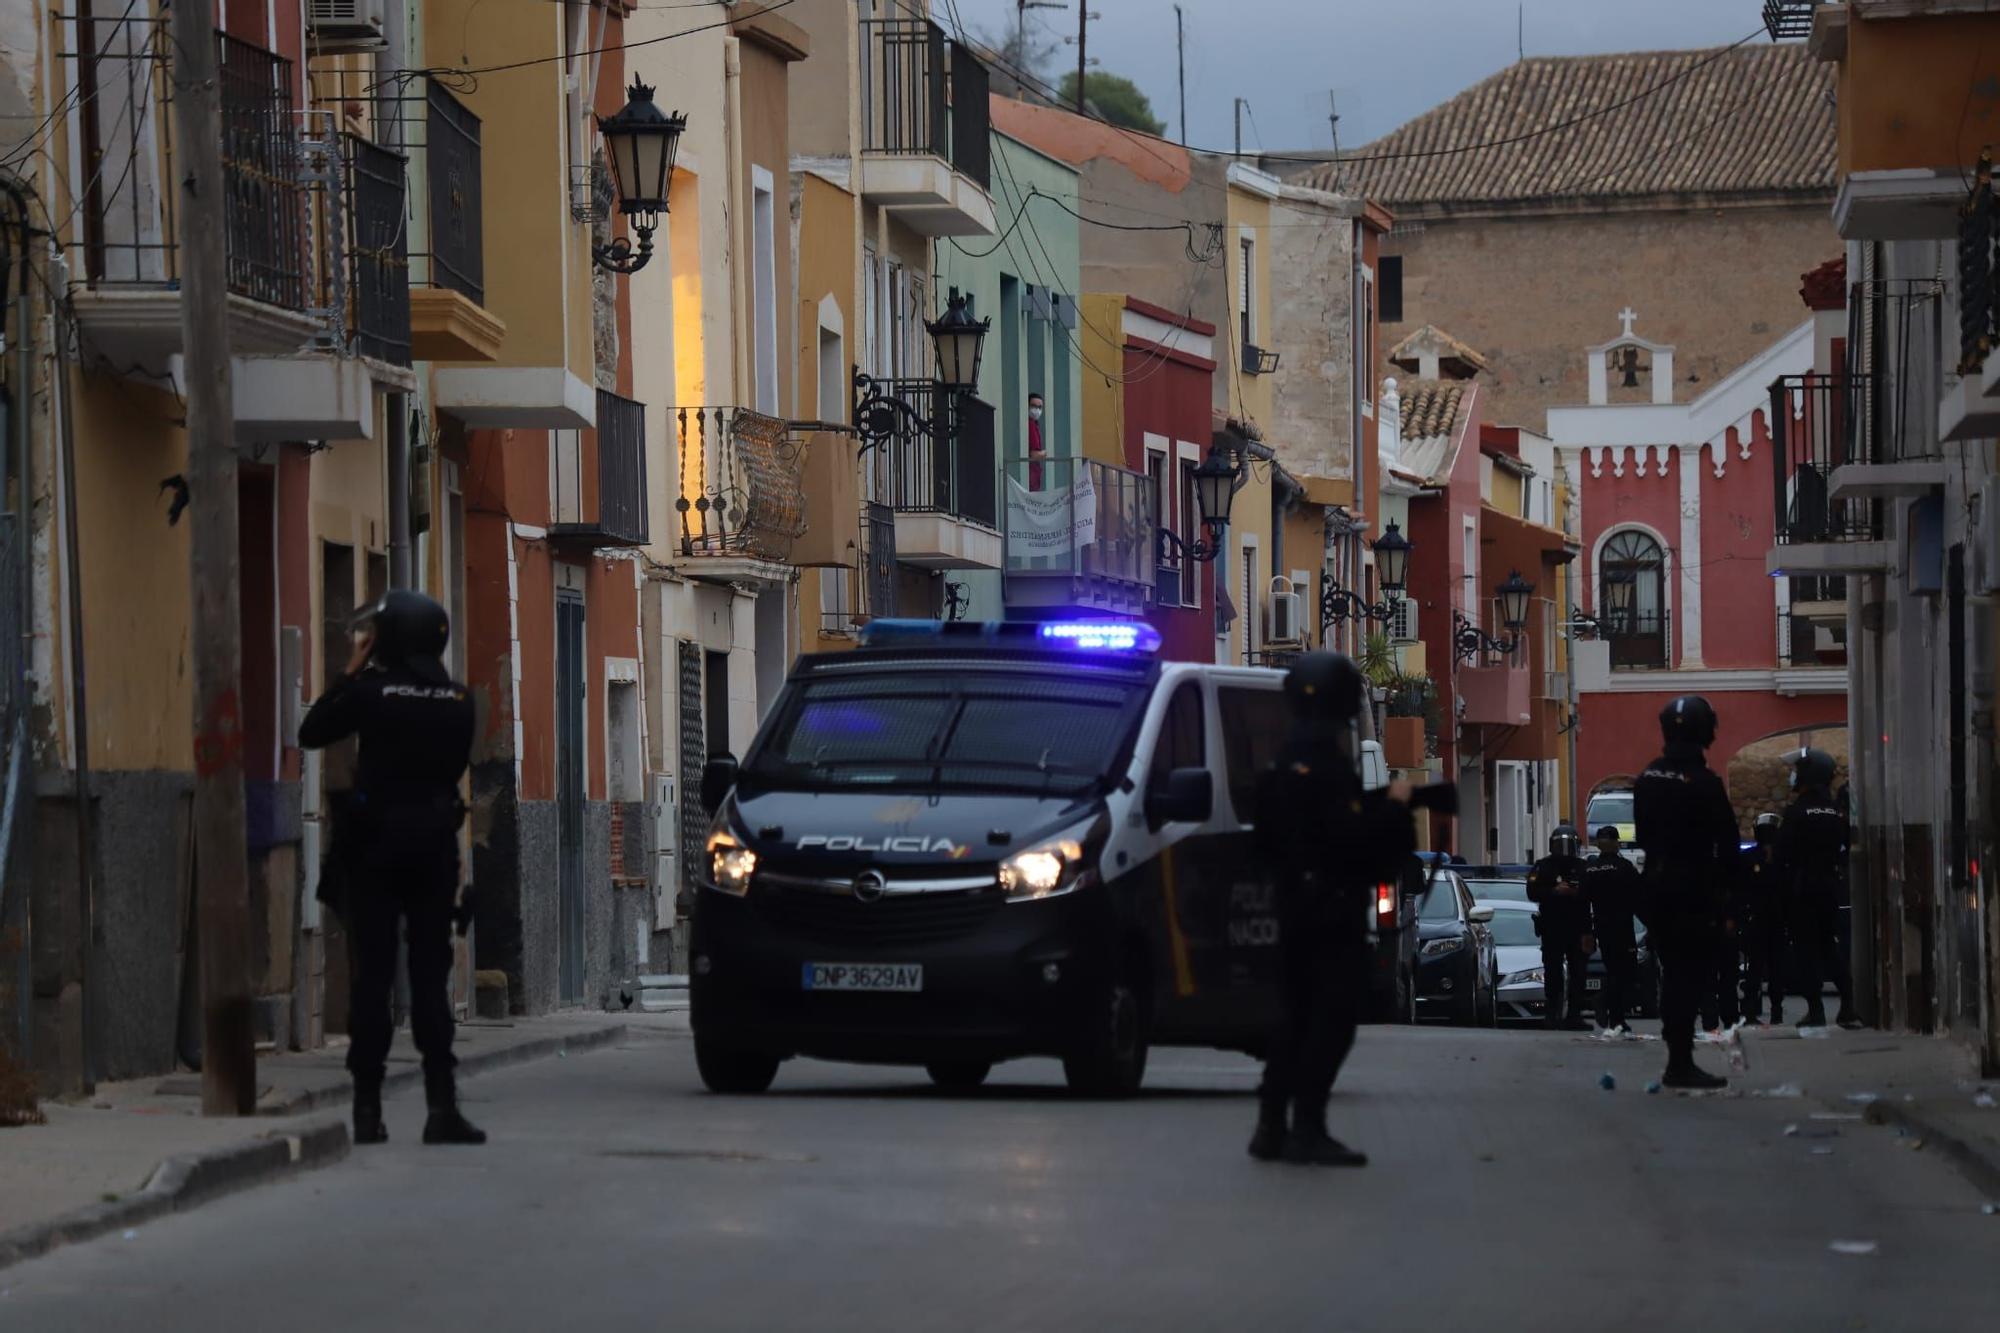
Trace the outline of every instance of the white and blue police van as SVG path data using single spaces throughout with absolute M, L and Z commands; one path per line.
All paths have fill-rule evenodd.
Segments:
M 880 620 L 866 627 L 856 651 L 802 656 L 741 761 L 718 756 L 703 774 L 703 798 L 716 813 L 698 875 L 691 935 L 691 1017 L 699 1074 L 713 1091 L 762 1092 L 790 1056 L 923 1066 L 941 1086 L 975 1087 L 998 1061 L 1031 1055 L 1061 1058 L 1069 1086 L 1090 1095 L 1128 1095 L 1141 1084 L 1150 1045 L 1197 1045 L 1255 1052 L 1278 1015 L 1276 906 L 1252 864 L 1253 793 L 1288 729 L 1280 670 L 1160 661 L 1158 633 L 1143 622 L 942 622 Z M 1362 748 L 1372 787 L 1387 779 L 1372 741 Z

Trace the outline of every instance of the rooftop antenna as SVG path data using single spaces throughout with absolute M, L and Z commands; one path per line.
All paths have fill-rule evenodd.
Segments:
M 1524 23 L 1524 15 L 1525 5 L 1524 1 L 1517 5 L 1517 60 L 1525 60 Z

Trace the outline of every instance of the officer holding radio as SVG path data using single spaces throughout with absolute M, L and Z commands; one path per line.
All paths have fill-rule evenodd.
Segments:
M 299 744 L 320 749 L 352 736 L 360 737 L 357 773 L 348 833 L 346 901 L 341 909 L 355 950 L 346 1064 L 354 1080 L 353 1135 L 355 1144 L 379 1144 L 389 1137 L 382 1118 L 381 1091 L 392 1034 L 391 1001 L 400 925 L 407 929 L 412 1035 L 422 1057 L 429 1114 L 422 1136 L 426 1144 L 480 1144 L 487 1138 L 457 1110 L 452 1016 L 448 993 L 458 872 L 458 833 L 465 812 L 458 793 L 473 741 L 474 713 L 468 690 L 450 677 L 441 659 L 449 637 L 448 614 L 436 601 L 416 592 L 398 589 L 363 614 L 349 664 L 311 708 L 300 727 Z

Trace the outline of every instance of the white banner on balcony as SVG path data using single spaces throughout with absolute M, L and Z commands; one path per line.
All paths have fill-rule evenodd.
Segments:
M 1008 478 L 1008 542 L 1011 554 L 1018 557 L 1063 555 L 1093 543 L 1096 537 L 1096 491 L 1089 469 L 1082 470 L 1075 484 L 1033 491 L 1012 477 Z

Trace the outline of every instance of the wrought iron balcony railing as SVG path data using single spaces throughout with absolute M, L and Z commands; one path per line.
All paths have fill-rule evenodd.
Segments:
M 1772 41 L 1802 39 L 1811 35 L 1814 13 L 1823 0 L 1763 0 L 1762 13 L 1765 28 Z
M 896 154 L 925 154 L 947 159 L 955 169 L 987 188 L 990 184 L 988 77 L 984 64 L 962 43 L 948 42 L 941 27 L 927 19 L 862 19 L 863 151 Z
M 1008 464 L 1008 521 L 1006 527 L 1005 567 L 1009 576 L 1050 574 L 1144 588 L 1154 601 L 1165 578 L 1152 483 L 1147 475 L 1099 461 L 1066 457 L 1038 461 L 1014 460 Z M 1254 608 L 1245 607 L 1240 613 L 1257 614 Z
M 675 409 L 680 478 L 676 507 L 680 515 L 682 553 L 691 556 L 736 556 L 782 561 L 789 555 L 793 541 L 805 532 L 805 500 L 802 482 L 802 447 L 785 421 L 742 408 L 707 406 Z
M 1829 479 L 1838 467 L 1881 461 L 1871 447 L 1875 442 L 1864 425 L 1874 385 L 1872 376 L 1843 373 L 1781 376 L 1770 387 L 1777 544 L 1789 544 L 1873 540 L 1881 536 L 1880 502 L 1857 499 L 1832 500 Z
M 869 453 L 874 498 L 903 513 L 943 513 L 995 530 L 999 528 L 998 465 L 991 405 L 962 394 L 954 407 L 934 379 L 878 380 L 877 387 L 907 404 L 911 411 L 897 415 L 895 433 Z
M 477 304 L 484 305 L 483 247 L 483 199 L 480 119 L 438 82 L 430 80 L 426 92 L 426 162 L 429 232 L 429 281 L 432 286 L 455 290 Z
M 407 174 L 405 157 L 348 133 L 342 137 L 347 202 L 345 246 L 351 279 L 344 324 L 349 333 L 351 351 L 399 366 L 411 365 L 411 326 L 406 214 Z
M 597 427 L 591 431 L 556 431 L 554 489 L 550 530 L 551 536 L 601 547 L 643 545 L 650 539 L 644 404 L 599 388 L 596 401 Z

